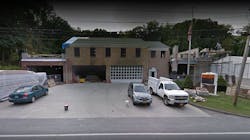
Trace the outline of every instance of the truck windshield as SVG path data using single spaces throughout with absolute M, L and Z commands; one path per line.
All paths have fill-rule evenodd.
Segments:
M 181 89 L 177 86 L 179 85 L 173 84 L 165 84 L 165 89 L 168 90 L 178 90 Z
M 135 86 L 134 89 L 135 92 L 142 92 L 147 93 L 145 88 L 143 87 L 145 86 Z

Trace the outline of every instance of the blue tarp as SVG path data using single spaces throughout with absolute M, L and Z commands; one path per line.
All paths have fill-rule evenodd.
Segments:
M 64 49 L 68 47 L 70 45 L 79 38 L 77 37 L 73 37 L 71 38 L 62 44 L 62 48 Z

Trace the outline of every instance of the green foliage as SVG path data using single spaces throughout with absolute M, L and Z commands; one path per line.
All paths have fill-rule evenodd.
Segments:
M 238 98 L 238 102 L 236 107 L 232 105 L 234 104 L 232 102 L 234 97 L 226 95 L 224 92 L 219 92 L 218 95 L 220 96 L 208 96 L 206 102 L 193 102 L 193 100 L 189 100 L 192 102 L 199 105 L 211 108 L 224 111 L 233 113 L 242 115 L 246 115 L 250 116 L 250 100 L 241 98 Z
M 228 84 L 226 80 L 221 76 L 219 76 L 218 79 L 217 85 L 218 83 L 217 91 L 224 91 L 225 92 Z
M 193 82 L 190 76 L 186 76 L 184 80 L 176 80 L 174 81 L 181 89 L 188 88 L 190 89 L 193 88 Z
M 0 65 L 0 70 L 20 70 L 22 68 L 20 66 L 12 65 L 5 65 L 7 66 Z
M 230 36 L 228 37 L 224 40 L 222 41 L 222 45 L 225 50 L 230 51 L 231 51 L 231 55 L 236 56 L 242 56 L 243 54 L 245 44 L 246 40 L 246 37 L 244 36 Z
M 186 76 L 183 83 L 183 88 L 193 88 L 193 82 L 190 76 Z
M 68 22 L 57 16 L 56 16 L 52 6 L 48 1 L 14 1 L 10 3 L 1 3 L 3 4 L 0 10 L 0 25 L 1 29 L 0 38 L 0 48 L 1 52 L 0 63 L 5 64 L 18 63 L 21 53 L 26 50 L 30 53 L 62 53 L 61 45 L 65 40 L 73 36 L 73 30 Z
M 188 43 L 187 36 L 189 27 L 191 23 L 191 20 L 187 20 L 173 25 L 165 24 L 161 24 L 161 25 L 156 21 L 151 21 L 146 24 L 147 25 L 139 26 L 135 27 L 135 28 L 124 33 L 123 36 L 128 37 L 137 38 L 141 38 L 145 40 L 154 41 L 160 41 L 170 46 L 178 45 L 179 47 L 179 51 L 182 51 L 187 50 Z M 208 48 L 212 48 L 214 49 L 217 43 L 217 42 L 221 43 L 224 41 L 225 44 L 222 45 L 223 48 L 227 43 L 227 46 L 231 45 L 229 48 L 231 49 L 236 46 L 241 46 L 242 44 L 236 41 L 233 45 L 230 41 L 233 41 L 234 39 L 230 33 L 227 32 L 231 29 L 231 26 L 229 25 L 220 24 L 219 25 L 217 21 L 213 21 L 210 19 L 194 19 L 193 21 L 192 32 L 192 48 L 201 48 L 199 49 Z M 226 42 L 223 40 L 227 39 Z
M 183 84 L 184 82 L 180 80 L 175 80 L 174 82 L 182 89 L 184 89 L 184 85 Z
M 222 77 L 224 76 L 219 76 L 218 79 L 218 83 L 217 81 L 218 86 L 227 86 L 228 85 L 227 81 Z

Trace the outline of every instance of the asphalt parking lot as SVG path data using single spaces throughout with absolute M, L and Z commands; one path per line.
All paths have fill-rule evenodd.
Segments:
M 197 117 L 209 117 L 209 115 L 201 110 L 188 104 L 184 107 L 166 106 L 163 104 L 161 99 L 157 96 L 153 96 L 153 103 L 149 106 L 134 106 L 130 100 L 127 95 L 127 90 L 128 84 L 123 84 L 95 83 L 85 83 L 81 84 L 70 84 L 60 85 L 53 87 L 49 89 L 49 95 L 40 98 L 33 103 L 15 105 L 7 101 L 0 103 L 0 118 L 108 118 L 117 117 L 121 118 L 134 117 Z M 64 112 L 64 107 L 65 103 L 69 105 L 69 110 Z M 128 107 L 125 101 L 128 99 L 130 101 Z

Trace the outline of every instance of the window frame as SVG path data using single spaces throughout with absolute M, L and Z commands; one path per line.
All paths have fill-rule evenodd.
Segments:
M 111 57 L 111 48 L 105 48 L 105 57 Z
M 74 57 L 80 57 L 80 48 L 78 47 L 74 47 Z
M 162 82 L 159 87 L 159 89 L 164 89 Z
M 136 58 L 142 57 L 141 56 L 141 48 L 136 48 L 135 51 Z
M 156 56 L 156 51 L 155 50 L 151 50 L 150 52 L 150 56 L 151 58 L 155 58 Z
M 96 48 L 91 47 L 90 50 L 90 57 L 96 57 Z
M 162 51 L 160 52 L 161 56 L 160 54 L 161 58 L 165 58 L 166 56 L 166 51 Z
M 120 48 L 120 57 L 121 57 L 125 58 L 126 56 L 126 48 Z

